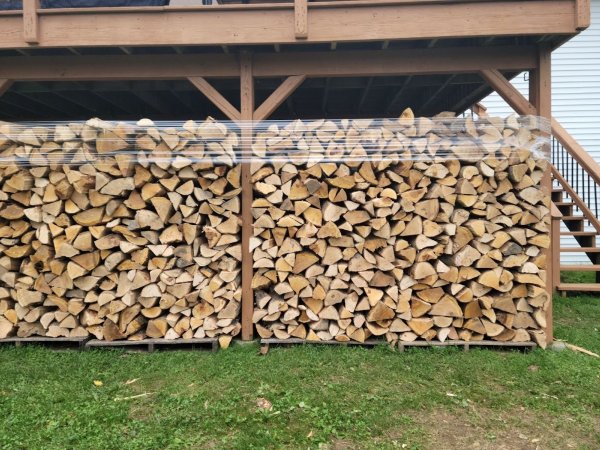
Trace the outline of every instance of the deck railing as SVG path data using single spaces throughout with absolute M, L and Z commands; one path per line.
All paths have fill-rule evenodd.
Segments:
M 583 205 L 577 205 L 580 210 L 587 209 L 587 214 L 593 216 L 597 224 L 600 216 L 600 166 L 593 158 L 556 120 L 552 118 L 552 140 L 551 159 L 556 171 L 569 184 Z
M 595 217 L 599 217 L 600 210 L 599 207 L 599 194 L 600 186 L 593 175 L 553 136 L 552 138 L 551 159 L 556 170 L 564 178 Z

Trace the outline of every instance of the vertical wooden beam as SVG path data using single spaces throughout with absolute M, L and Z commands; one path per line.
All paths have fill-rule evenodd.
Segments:
M 242 209 L 242 239 L 241 243 L 242 251 L 242 340 L 253 340 L 253 324 L 252 319 L 254 307 L 254 297 L 252 288 L 253 268 L 253 262 L 250 250 L 250 239 L 252 235 L 252 207 L 253 195 L 252 191 L 250 158 L 252 150 L 254 103 L 254 85 L 252 65 L 252 54 L 243 51 L 240 56 L 240 91 L 241 101 L 240 105 L 241 149 L 242 160 L 241 169 Z
M 589 27 L 591 23 L 590 12 L 591 14 L 590 0 L 576 0 L 575 4 L 576 12 L 575 21 L 575 25 L 577 30 L 583 30 Z
M 560 282 L 560 228 L 562 219 L 562 215 L 556 206 L 552 203 L 551 208 L 551 253 L 553 269 L 552 277 L 553 291 L 557 287 Z
M 546 119 L 550 122 L 552 118 L 551 113 L 551 50 L 549 46 L 542 44 L 538 47 L 536 68 L 530 71 L 530 102 L 535 108 L 538 116 Z M 550 248 L 545 251 L 546 257 L 546 287 L 549 297 L 546 313 L 547 325 L 546 332 L 548 345 L 553 341 L 553 307 L 552 303 L 554 274 L 554 270 L 560 270 L 560 267 L 554 267 L 553 261 L 554 259 L 553 250 L 556 247 L 552 241 Z M 548 208 L 551 209 L 551 171 L 547 170 L 542 180 L 542 188 L 545 192 Z M 547 219 L 551 222 L 551 216 Z M 549 228 L 551 228 L 551 223 L 549 222 Z M 557 238 L 551 234 L 551 237 Z
M 37 11 L 40 6 L 39 0 L 23 0 L 23 34 L 25 42 L 29 44 L 39 44 L 39 28 Z
M 308 0 L 294 0 L 295 30 L 295 35 L 296 39 L 308 39 Z
M 5 79 L 1 79 L 0 77 L 0 97 L 10 88 L 13 82 L 11 81 L 13 80 Z

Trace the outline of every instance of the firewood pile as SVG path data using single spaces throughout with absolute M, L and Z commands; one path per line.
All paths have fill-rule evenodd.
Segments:
M 253 321 L 261 338 L 297 338 L 315 341 L 363 341 L 377 337 L 392 342 L 422 340 L 491 340 L 509 342 L 534 341 L 545 347 L 546 309 L 546 250 L 549 246 L 549 199 L 540 186 L 547 163 L 540 150 L 546 140 L 531 118 L 485 119 L 456 119 L 445 113 L 432 119 L 415 118 L 409 109 L 397 120 L 300 121 L 267 125 L 257 131 L 253 147 L 252 180 L 254 192 L 251 249 L 253 256 L 255 303 Z
M 136 125 L 92 120 L 85 123 L 26 126 L 0 123 L 0 336 L 94 337 L 107 340 L 158 338 L 174 339 L 224 336 L 226 341 L 240 332 L 239 314 L 241 298 L 240 187 L 240 166 L 236 160 L 238 135 L 223 124 L 209 120 L 199 124 L 189 121 L 179 127 L 159 127 L 148 120 L 142 120 Z

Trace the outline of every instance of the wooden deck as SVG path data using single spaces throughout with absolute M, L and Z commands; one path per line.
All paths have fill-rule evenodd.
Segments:
M 36 1 L 24 1 L 25 13 L 10 11 L 0 13 L 0 48 L 26 48 L 33 45 L 41 47 L 130 46 L 249 45 L 346 42 L 500 36 L 551 35 L 572 35 L 589 25 L 589 1 L 585 0 L 417 0 L 355 0 L 312 2 L 297 0 L 296 2 L 175 7 L 58 9 L 35 9 Z

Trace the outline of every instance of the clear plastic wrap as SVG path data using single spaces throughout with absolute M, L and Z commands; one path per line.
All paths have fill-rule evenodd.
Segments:
M 0 124 L 0 338 L 10 335 L 81 336 L 90 334 L 102 340 L 236 336 L 241 329 L 241 302 L 254 303 L 253 325 L 261 337 L 362 342 L 376 336 L 390 341 L 439 340 L 543 341 L 548 298 L 545 288 L 546 249 L 549 245 L 549 197 L 542 184 L 548 157 L 549 123 L 534 117 L 477 120 L 449 117 L 415 118 L 408 112 L 398 119 L 232 122 L 113 122 Z M 252 214 L 251 260 L 253 298 L 241 299 L 241 209 L 250 206 Z M 252 205 L 242 205 L 242 165 L 249 167 Z
M 132 123 L 115 123 L 94 119 L 82 123 L 0 124 L 0 335 L 74 337 L 91 335 L 106 340 L 157 338 L 171 339 L 234 336 L 240 332 L 239 316 L 241 296 L 240 191 L 240 166 L 236 159 L 239 136 L 226 125 L 211 121 L 155 124 L 148 120 Z
M 547 294 L 545 290 L 545 250 L 549 245 L 549 196 L 542 187 L 549 149 L 548 122 L 532 117 L 499 119 L 415 118 L 408 114 L 399 119 L 386 119 L 264 123 L 256 126 L 252 152 L 254 237 L 252 241 L 256 306 L 254 317 L 259 335 L 264 338 L 353 341 L 385 336 L 388 341 L 451 340 L 545 341 Z

